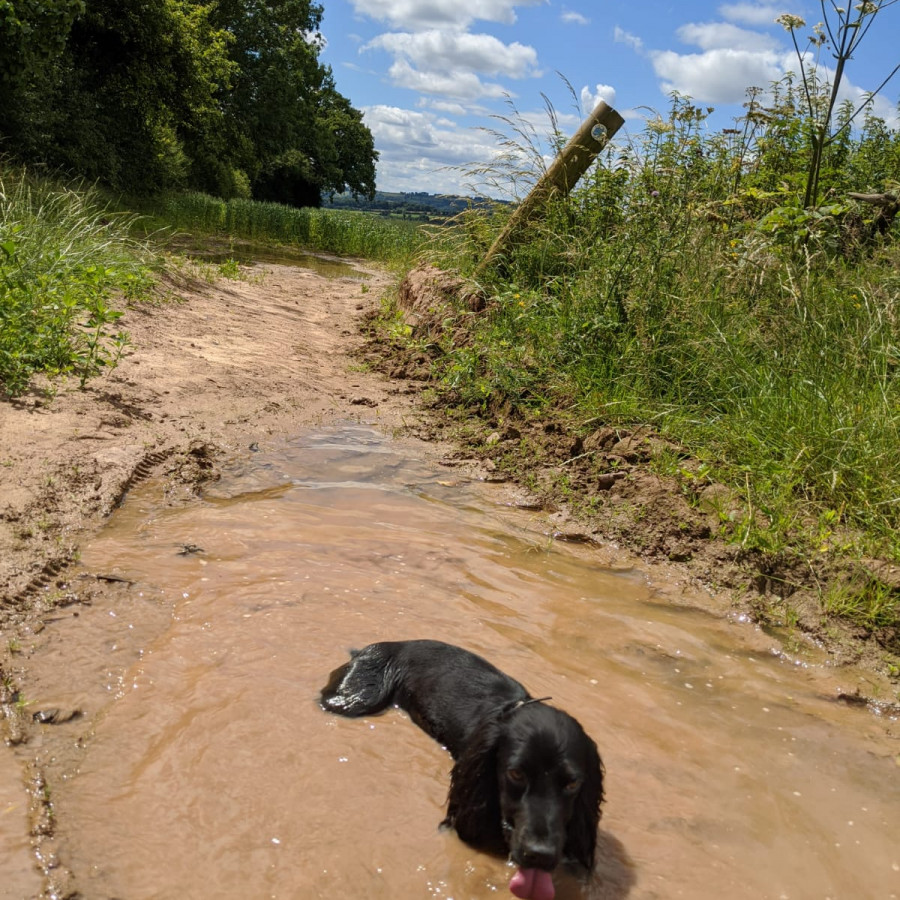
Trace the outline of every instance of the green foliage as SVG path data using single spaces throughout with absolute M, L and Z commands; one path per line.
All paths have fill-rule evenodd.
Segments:
M 201 146 L 208 154 L 225 151 L 220 137 L 222 115 L 217 104 L 218 93 L 227 85 L 233 66 L 226 56 L 227 34 L 210 25 L 209 7 L 186 0 L 85 0 L 61 41 L 61 50 L 42 66 L 0 89 L 0 129 L 7 138 L 6 147 L 28 162 L 39 162 L 126 190 L 149 193 L 187 180 L 190 160 Z
M 487 313 L 464 317 L 471 327 L 462 346 L 449 333 L 439 363 L 444 378 L 470 403 L 525 408 L 562 406 L 589 420 L 650 422 L 689 447 L 746 496 L 751 515 L 733 526 L 733 540 L 748 548 L 777 554 L 825 510 L 834 512 L 836 528 L 857 528 L 868 551 L 900 557 L 900 317 L 900 250 L 890 237 L 867 231 L 872 212 L 834 192 L 828 206 L 803 209 L 805 131 L 796 127 L 796 87 L 780 84 L 775 106 L 762 110 L 754 96 L 746 119 L 725 134 L 709 134 L 702 125 L 707 112 L 676 96 L 668 116 L 654 119 L 630 145 L 610 150 L 569 197 L 554 200 L 503 257 L 503 272 L 486 275 Z M 884 190 L 900 182 L 900 136 L 872 118 L 839 149 L 833 143 L 824 157 L 828 183 L 860 190 Z M 441 266 L 471 274 L 506 218 L 473 211 L 432 246 L 433 258 Z M 861 244 L 847 226 L 856 223 L 865 239 Z
M 832 614 L 849 620 L 870 631 L 878 629 L 895 627 L 900 619 L 900 603 L 895 592 L 888 587 L 878 582 L 872 582 L 862 585 L 838 585 L 827 592 L 823 599 L 823 605 L 826 611 Z
M 127 343 L 127 335 L 117 327 L 121 313 L 113 304 L 115 297 L 138 297 L 151 286 L 150 255 L 128 237 L 130 218 L 109 213 L 91 193 L 67 189 L 9 171 L 0 178 L 0 391 L 10 397 L 25 391 L 34 373 L 76 373 L 83 388 L 88 379 L 116 364 Z
M 849 128 L 855 117 L 868 105 L 868 97 L 855 110 L 850 102 L 843 106 L 836 130 L 832 128 L 845 68 L 884 9 L 895 4 L 896 0 L 872 0 L 842 7 L 834 3 L 819 0 L 823 20 L 813 27 L 809 42 L 815 54 L 811 62 L 797 42 L 797 30 L 805 25 L 804 20 L 797 15 L 783 14 L 776 19 L 789 33 L 792 39 L 800 69 L 806 113 L 804 127 L 809 143 L 808 164 L 805 179 L 803 206 L 807 208 L 817 204 L 823 175 L 826 169 L 825 153 L 830 149 L 832 157 L 841 155 L 849 145 Z M 819 64 L 819 54 L 826 49 L 834 60 L 834 72 Z M 900 68 L 899 63 L 873 92 L 878 93 Z
M 84 11 L 84 0 L 0 0 L 0 81 L 8 83 L 28 78 L 53 61 L 63 50 L 72 23 L 76 16 Z
M 330 69 L 319 62 L 321 7 L 307 0 L 217 0 L 0 0 L 0 131 L 5 149 L 27 163 L 40 163 L 94 180 L 133 195 L 194 187 L 226 198 L 255 196 L 302 205 L 320 205 L 322 192 L 345 191 L 368 195 L 374 191 L 376 153 L 371 134 L 358 111 L 336 90 Z

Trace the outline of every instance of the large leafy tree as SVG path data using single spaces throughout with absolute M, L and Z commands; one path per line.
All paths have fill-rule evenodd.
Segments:
M 58 134 L 62 161 L 83 174 L 135 190 L 150 191 L 186 182 L 189 172 L 189 155 L 205 138 L 213 140 L 222 117 L 218 101 L 227 86 L 231 65 L 226 55 L 227 35 L 211 26 L 208 6 L 177 0 L 88 0 L 86 12 L 73 23 L 56 104 L 68 112 Z
M 84 11 L 84 0 L 0 0 L 0 82 L 6 85 L 20 82 L 38 72 L 62 52 L 72 24 L 76 16 Z
M 235 38 L 228 49 L 237 71 L 223 106 L 231 145 L 235 150 L 235 163 L 249 175 L 257 196 L 301 204 L 317 204 L 322 192 L 350 192 L 367 195 L 374 195 L 376 154 L 372 137 L 361 116 L 335 88 L 331 71 L 318 60 L 322 42 L 318 32 L 322 19 L 322 7 L 308 0 L 220 0 L 213 17 L 216 24 Z
M 38 16 L 35 7 L 63 6 L 63 0 L 51 4 L 33 0 L 5 0 L 22 13 L 46 25 L 39 42 L 21 40 L 11 79 L 4 83 L 6 98 L 0 94 L 0 128 L 12 150 L 28 161 L 38 161 L 127 190 L 148 192 L 184 183 L 189 171 L 189 154 L 203 136 L 214 135 L 222 114 L 218 100 L 227 86 L 232 63 L 226 55 L 227 34 L 216 30 L 209 21 L 209 7 L 189 0 L 86 0 L 77 4 L 72 15 L 56 14 L 52 28 L 46 15 Z
M 150 192 L 181 186 L 197 187 L 225 196 L 248 193 L 302 205 L 319 203 L 323 192 L 374 193 L 376 150 L 360 114 L 336 89 L 330 69 L 320 63 L 322 6 L 303 0 L 0 0 L 0 146 L 29 161 L 40 161 L 129 191 Z
M 37 103 L 41 110 L 35 110 L 35 104 L 46 96 L 48 81 L 47 74 L 53 69 L 64 50 L 74 19 L 84 11 L 84 0 L 0 0 L 0 137 L 7 142 L 12 138 L 18 150 L 23 138 L 29 136 L 29 122 L 38 121 L 45 110 L 43 103 Z

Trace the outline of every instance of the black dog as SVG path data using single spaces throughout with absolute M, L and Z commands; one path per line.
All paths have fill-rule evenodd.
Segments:
M 521 868 L 509 886 L 519 897 L 553 897 L 553 888 L 548 875 L 564 858 L 592 869 L 603 790 L 603 766 L 595 744 L 571 715 L 532 698 L 522 685 L 479 656 L 458 647 L 431 640 L 374 643 L 351 654 L 351 660 L 333 672 L 320 697 L 324 710 L 351 717 L 375 714 L 394 704 L 406 710 L 417 725 L 447 748 L 455 761 L 451 776 L 447 816 L 442 825 L 454 827 L 462 840 L 474 847 L 509 857 Z

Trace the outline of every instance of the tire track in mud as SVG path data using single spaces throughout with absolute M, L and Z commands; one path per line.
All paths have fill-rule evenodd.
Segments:
M 44 592 L 53 584 L 61 590 L 65 590 L 66 584 L 64 574 L 69 567 L 77 558 L 77 546 L 72 546 L 45 559 L 40 571 L 15 592 L 0 598 L 0 605 L 14 612 L 23 608 L 27 601 Z M 176 448 L 171 447 L 148 453 L 142 457 L 112 491 L 110 499 L 105 505 L 103 513 L 104 517 L 121 505 L 132 488 L 158 471 L 161 465 L 176 453 Z M 46 531 L 61 529 L 61 525 L 49 524 Z M 43 505 L 40 497 L 36 502 L 37 507 Z M 47 605 L 54 605 L 52 601 Z

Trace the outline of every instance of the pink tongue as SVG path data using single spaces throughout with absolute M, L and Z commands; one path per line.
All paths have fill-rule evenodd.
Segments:
M 555 890 L 550 873 L 539 869 L 523 869 L 519 868 L 516 872 L 510 882 L 509 888 L 512 893 L 521 900 L 554 900 Z

